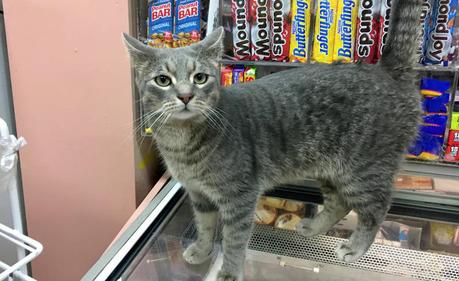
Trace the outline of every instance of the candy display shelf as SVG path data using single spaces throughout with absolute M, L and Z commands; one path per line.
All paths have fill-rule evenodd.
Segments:
M 310 63 L 301 63 L 266 61 L 251 61 L 249 60 L 245 61 L 239 60 L 235 60 L 228 56 L 226 56 L 219 62 L 223 65 L 243 65 L 248 66 L 271 67 L 301 67 L 305 66 Z M 442 73 L 446 72 L 453 73 L 459 71 L 459 67 L 456 65 L 449 66 L 431 65 L 423 65 L 419 64 L 414 67 L 414 69 L 420 72 L 438 72 Z

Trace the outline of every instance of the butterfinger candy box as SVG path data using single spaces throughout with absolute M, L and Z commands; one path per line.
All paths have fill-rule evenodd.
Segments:
M 454 26 L 454 22 L 456 15 L 458 3 L 458 0 L 437 0 L 432 11 L 432 19 L 430 24 L 430 28 L 428 36 L 428 42 L 426 47 L 425 64 L 439 64 L 448 65 L 448 53 L 449 53 L 452 41 L 452 37 Z
M 157 48 L 172 47 L 173 37 L 172 39 L 173 25 L 173 0 L 154 0 L 149 2 L 148 11 L 148 31 L 147 29 L 148 37 L 148 45 Z
M 271 0 L 270 10 L 271 14 L 271 57 L 273 61 L 288 61 L 290 49 L 291 20 L 291 0 Z
M 261 60 L 270 60 L 271 55 L 270 50 L 270 31 L 269 8 L 269 2 L 272 0 L 250 0 L 250 20 L 251 36 L 252 56 L 252 60 L 258 61 Z
M 311 26 L 311 18 L 312 0 L 293 0 L 292 5 L 292 25 L 290 45 L 290 52 L 289 56 L 290 62 L 300 62 L 304 63 L 307 61 L 309 54 L 308 55 L 309 43 L 309 37 Z
M 377 63 L 377 50 L 378 42 L 379 26 L 378 21 L 380 9 L 381 0 L 361 0 L 360 2 L 357 20 L 357 30 L 355 52 L 354 61 L 362 61 L 368 63 Z
M 232 28 L 233 42 L 233 47 L 234 57 L 239 60 L 250 60 L 252 56 L 251 55 L 251 45 L 249 15 L 249 0 L 232 0 L 232 14 L 233 24 Z
M 175 13 L 175 20 L 174 43 L 174 47 L 183 47 L 188 46 L 199 41 L 200 40 L 201 24 L 201 4 L 200 0 L 176 0 Z
M 337 15 L 337 25 L 335 35 L 334 47 L 333 60 L 341 62 L 353 62 L 354 54 L 354 48 L 356 29 L 355 25 L 357 16 L 358 8 L 358 4 L 357 0 L 340 0 L 338 4 Z
M 319 0 L 317 4 L 316 17 L 314 38 L 312 58 L 313 61 L 324 63 L 333 63 L 333 58 L 334 45 L 336 22 L 336 13 L 338 1 L 336 0 Z

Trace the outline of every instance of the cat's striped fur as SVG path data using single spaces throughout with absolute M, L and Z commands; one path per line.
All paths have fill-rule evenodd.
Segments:
M 222 52 L 222 28 L 218 29 L 202 42 L 189 48 L 154 50 L 127 36 L 126 43 L 136 69 L 137 86 L 142 94 L 142 102 L 147 111 L 146 118 L 154 129 L 157 145 L 169 170 L 188 190 L 194 209 L 198 231 L 198 240 L 185 251 L 184 258 L 190 263 L 202 263 L 212 250 L 216 223 L 219 216 L 223 224 L 223 248 L 224 260 L 218 281 L 236 280 L 242 271 L 246 247 L 250 237 L 255 206 L 258 198 L 264 191 L 278 184 L 311 176 L 322 182 L 325 200 L 324 210 L 313 219 L 305 219 L 297 226 L 298 231 L 307 237 L 325 232 L 352 209 L 358 214 L 358 227 L 348 242 L 340 244 L 337 248 L 337 258 L 351 263 L 361 257 L 371 244 L 390 204 L 393 177 L 405 150 L 416 134 L 421 111 L 412 66 L 415 59 L 418 36 L 420 5 L 419 0 L 398 0 L 392 8 L 392 28 L 386 49 L 379 65 L 311 65 L 270 75 L 250 83 L 221 88 L 217 80 L 217 64 Z M 166 87 L 159 86 L 155 79 L 160 75 L 170 76 L 172 83 Z M 205 73 L 209 79 L 203 84 L 194 82 L 196 73 Z M 185 96 L 192 97 L 187 105 L 180 100 Z

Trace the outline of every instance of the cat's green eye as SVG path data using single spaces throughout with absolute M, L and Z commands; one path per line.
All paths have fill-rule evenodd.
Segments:
M 203 73 L 198 73 L 194 76 L 193 80 L 195 84 L 202 84 L 206 83 L 208 79 L 208 75 Z
M 155 80 L 156 84 L 161 87 L 166 87 L 170 85 L 171 85 L 172 81 L 171 80 L 168 76 L 162 75 L 160 75 L 155 78 Z

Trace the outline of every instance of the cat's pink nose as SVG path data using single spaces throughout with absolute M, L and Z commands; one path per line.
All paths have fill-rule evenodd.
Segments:
M 186 95 L 181 95 L 177 96 L 186 106 L 194 96 L 193 94 L 188 94 Z

